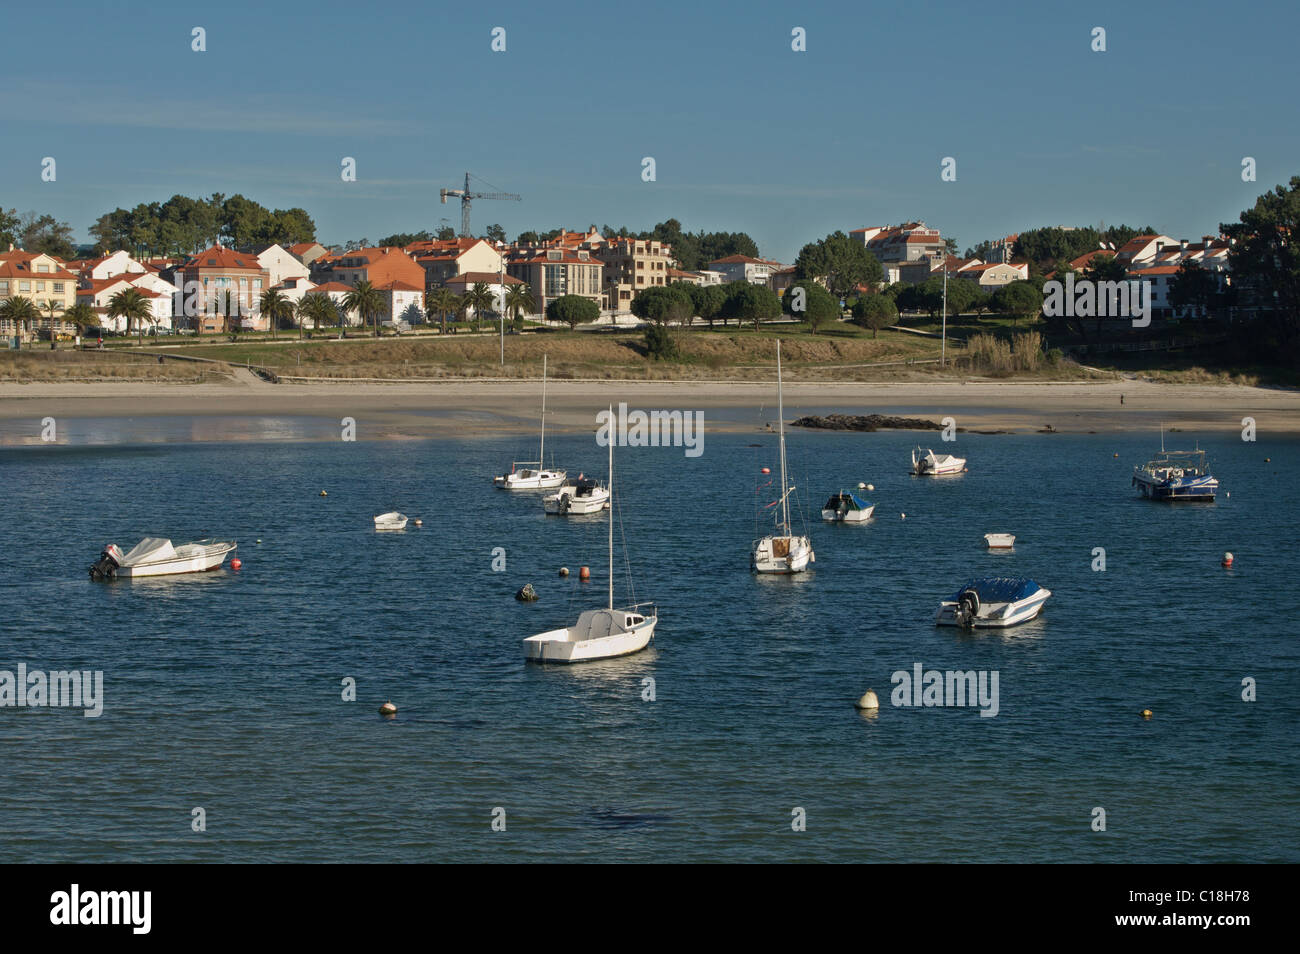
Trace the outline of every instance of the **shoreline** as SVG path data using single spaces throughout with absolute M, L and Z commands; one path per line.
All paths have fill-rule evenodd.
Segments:
M 231 383 L 177 384 L 142 382 L 0 384 L 0 444 L 18 423 L 24 432 L 41 419 L 114 419 L 204 417 L 355 419 L 368 425 L 357 435 L 363 439 L 452 435 L 471 427 L 478 433 L 528 433 L 536 430 L 541 398 L 539 380 L 468 380 L 410 383 L 265 383 L 248 374 Z M 1076 382 L 932 381 L 871 383 L 788 383 L 784 389 L 787 422 L 805 413 L 879 414 L 939 419 L 951 415 L 961 429 L 1035 432 L 1050 426 L 1058 433 L 1117 432 L 1176 427 L 1182 430 L 1240 431 L 1243 417 L 1254 417 L 1259 433 L 1300 434 L 1300 391 L 1232 385 L 1162 384 L 1139 381 Z M 775 418 L 776 382 L 618 381 L 560 379 L 547 383 L 547 429 L 556 432 L 594 430 L 596 412 L 614 403 L 647 410 L 659 408 L 703 411 L 710 430 L 741 432 L 758 430 Z

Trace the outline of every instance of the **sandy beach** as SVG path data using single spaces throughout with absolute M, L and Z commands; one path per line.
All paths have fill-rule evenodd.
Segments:
M 0 434 L 7 423 L 45 418 L 137 418 L 183 416 L 307 417 L 338 420 L 347 415 L 369 424 L 361 433 L 370 437 L 415 437 L 478 433 L 526 432 L 536 428 L 541 382 L 474 380 L 410 383 L 267 383 L 242 370 L 232 383 L 200 384 L 124 383 L 0 383 Z M 827 383 L 785 385 L 786 420 L 808 413 L 875 413 L 938 419 L 952 415 L 959 427 L 978 430 L 1037 431 L 1049 426 L 1059 432 L 1155 430 L 1160 426 L 1212 431 L 1240 430 L 1243 417 L 1253 417 L 1260 433 L 1300 433 L 1300 391 L 1251 387 L 1173 384 L 1132 381 L 1094 383 L 941 382 Z M 561 431 L 593 429 L 597 410 L 624 401 L 631 408 L 701 410 L 710 429 L 737 431 L 756 429 L 775 419 L 775 385 L 738 382 L 652 382 L 552 380 L 547 386 L 548 427 Z

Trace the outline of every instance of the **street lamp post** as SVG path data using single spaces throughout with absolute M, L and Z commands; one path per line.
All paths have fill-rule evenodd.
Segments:
M 500 338 L 501 352 L 500 361 L 501 367 L 504 367 L 504 318 L 506 307 L 506 294 L 504 264 L 504 259 L 503 257 L 500 268 L 500 283 L 501 297 L 500 320 L 501 333 Z
M 943 296 L 942 315 L 941 338 L 941 366 L 946 366 L 946 291 L 948 271 L 945 258 L 943 274 Z

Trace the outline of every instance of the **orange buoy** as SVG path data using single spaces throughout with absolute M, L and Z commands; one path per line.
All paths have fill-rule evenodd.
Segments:
M 1225 552 L 1222 561 L 1221 565 L 1225 567 L 1232 567 L 1234 560 L 1234 555 L 1230 552 Z
M 239 570 L 242 565 L 242 561 L 238 558 L 232 558 L 230 565 L 233 570 Z
M 588 566 L 581 566 L 579 572 L 579 580 L 588 580 L 590 577 L 590 570 Z
M 760 470 L 762 474 L 767 475 L 771 473 L 770 468 L 766 467 L 764 467 Z

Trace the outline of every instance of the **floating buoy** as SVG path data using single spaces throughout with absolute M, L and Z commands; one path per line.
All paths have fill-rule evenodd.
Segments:
M 855 703 L 855 707 L 860 710 L 875 710 L 879 708 L 879 702 L 877 696 L 872 689 L 868 689 Z
M 1119 456 L 1119 454 L 1118 453 L 1114 453 L 1113 456 L 1114 458 L 1118 458 Z
M 320 497 L 325 497 L 327 496 L 327 492 L 325 490 L 321 490 L 319 494 Z
M 261 538 L 257 538 L 255 542 L 260 545 L 262 543 L 262 539 Z
M 417 517 L 414 521 L 414 525 L 418 527 L 422 526 L 423 524 L 422 520 L 418 518 Z
M 395 715 L 397 711 L 397 707 L 390 701 L 386 701 L 379 709 L 380 714 L 387 716 Z
M 1271 458 L 1266 456 L 1265 461 L 1267 463 L 1271 462 Z
M 1143 709 L 1140 714 L 1144 719 L 1149 719 L 1153 716 L 1152 710 L 1148 709 Z
M 234 570 L 238 570 L 242 567 L 242 562 L 239 558 L 235 558 L 231 560 L 230 566 Z
M 1233 565 L 1234 557 L 1231 552 L 1225 552 L 1222 561 L 1222 566 L 1226 567 L 1230 567 Z
M 540 598 L 535 589 L 531 583 L 527 583 L 517 591 L 515 595 L 515 600 L 527 602 L 536 601 Z
M 590 576 L 590 570 L 588 566 L 582 566 L 579 570 L 579 580 L 589 580 Z
M 561 567 L 559 571 L 559 577 L 567 577 L 571 574 L 567 567 Z
M 760 470 L 762 474 L 767 475 L 771 473 L 770 468 L 766 467 L 764 467 Z
M 874 485 L 869 483 L 865 486 L 868 491 L 874 491 Z
M 867 484 L 863 482 L 859 482 L 857 486 L 858 489 L 865 489 L 867 488 Z
M 900 519 L 906 519 L 906 514 L 904 513 L 900 513 Z

